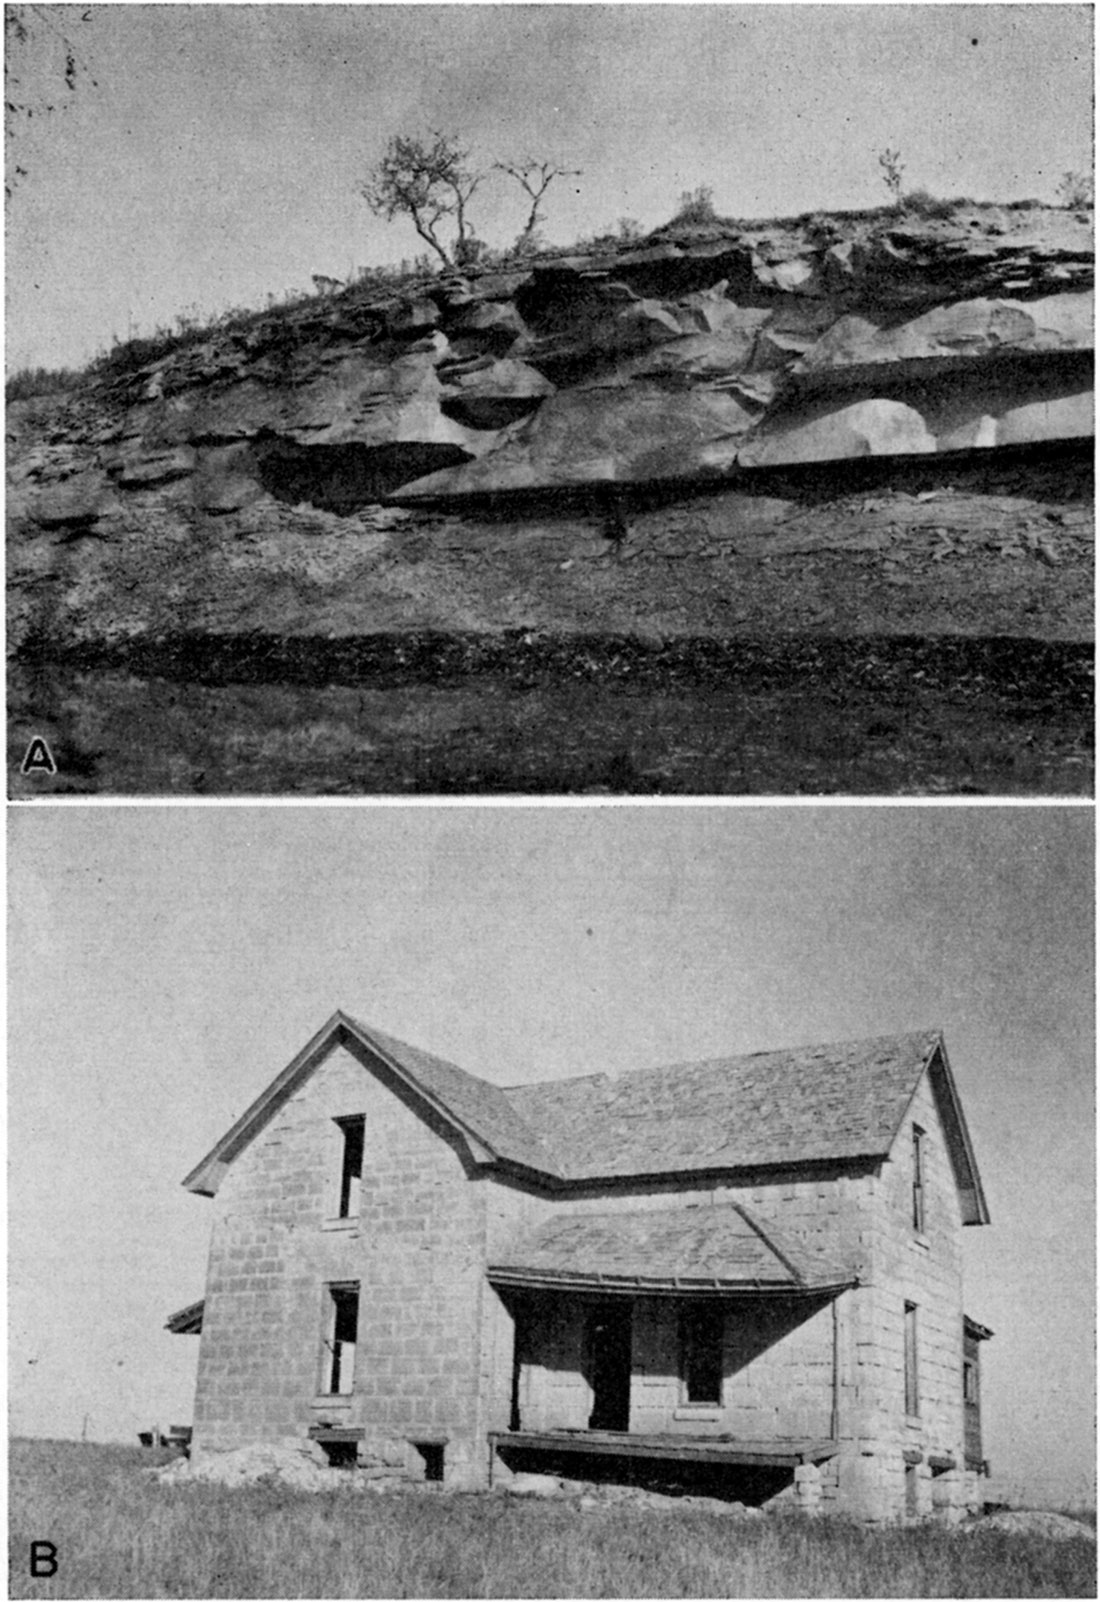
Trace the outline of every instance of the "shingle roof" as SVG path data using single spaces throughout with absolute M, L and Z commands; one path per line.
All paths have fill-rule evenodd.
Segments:
M 962 1112 L 938 1031 L 679 1064 L 611 1077 L 603 1075 L 500 1088 L 444 1060 L 337 1011 L 183 1182 L 198 1193 L 213 1195 L 228 1164 L 322 1060 L 334 1041 L 357 1042 L 387 1062 L 410 1089 L 472 1141 L 476 1159 L 527 1169 L 555 1184 L 880 1158 L 887 1155 L 921 1075 L 930 1068 L 943 1113 L 966 1222 L 987 1222 L 988 1216 Z
M 355 1027 L 363 1042 L 379 1049 L 502 1158 L 560 1178 L 557 1159 L 536 1130 L 515 1109 L 506 1092 L 447 1061 L 348 1017 L 346 1021 Z
M 576 1180 L 883 1156 L 888 1151 L 917 1083 L 941 1040 L 937 1031 L 928 1031 L 854 1042 L 691 1062 L 626 1074 L 613 1080 L 602 1076 L 513 1087 L 505 1092 L 513 1108 L 557 1156 L 564 1178 Z
M 854 1283 L 857 1277 L 850 1267 L 812 1252 L 741 1203 L 615 1214 L 568 1214 L 549 1220 L 507 1248 L 489 1268 L 489 1277 L 499 1283 L 546 1285 L 665 1288 L 808 1291 Z

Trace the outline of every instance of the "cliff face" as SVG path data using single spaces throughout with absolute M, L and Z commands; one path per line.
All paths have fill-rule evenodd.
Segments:
M 420 281 L 398 296 L 360 286 L 218 332 L 133 373 L 104 376 L 66 397 L 15 404 L 8 410 L 11 638 L 66 640 L 162 632 L 172 627 L 297 629 L 330 613 L 343 585 L 357 583 L 419 513 L 479 515 L 501 504 L 552 507 L 566 491 L 617 507 L 621 496 L 706 486 L 754 496 L 779 473 L 876 457 L 898 459 L 898 471 L 943 454 L 961 467 L 1011 449 L 1084 439 L 1092 434 L 1092 215 L 1045 209 L 958 206 L 948 217 L 874 216 L 771 225 L 734 232 L 712 225 L 655 234 L 642 246 Z M 233 591 L 232 572 L 244 564 L 270 603 L 261 616 Z M 438 599 L 422 594 L 418 621 L 432 627 L 454 622 Z M 271 574 L 287 572 L 281 601 L 272 602 Z M 339 627 L 377 627 L 386 610 Z M 493 606 L 481 604 L 476 626 L 494 626 Z

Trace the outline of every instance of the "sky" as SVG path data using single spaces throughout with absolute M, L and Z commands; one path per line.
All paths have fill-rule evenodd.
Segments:
M 888 198 L 877 156 L 887 148 L 901 152 L 905 187 L 979 199 L 1054 198 L 1064 172 L 1092 170 L 1091 7 L 1053 4 L 481 5 L 104 5 L 24 7 L 31 34 L 11 55 L 20 105 L 36 114 L 16 118 L 8 165 L 25 167 L 7 210 L 7 368 L 79 366 L 120 339 L 310 288 L 314 273 L 342 279 L 361 265 L 395 262 L 425 249 L 409 225 L 374 218 L 357 190 L 392 136 L 439 128 L 458 137 L 478 168 L 529 157 L 583 173 L 556 181 L 547 193 L 547 242 L 566 245 L 634 219 L 648 231 L 671 218 L 683 191 L 709 185 L 719 214 L 753 218 L 879 205 Z M 475 232 L 497 249 L 513 242 L 526 220 L 526 199 L 511 178 L 489 175 L 470 208 Z M 76 54 L 75 88 L 64 87 L 66 39 Z
M 964 1230 L 965 1310 L 996 1332 L 983 1351 L 985 1445 L 1000 1479 L 1032 1503 L 1095 1498 L 1092 1391 L 1094 1370 L 1093 818 L 1087 806 L 611 806 L 40 807 L 9 809 L 9 1295 L 12 1422 L 17 1434 L 134 1441 L 138 1429 L 190 1420 L 198 1340 L 164 1333 L 166 1316 L 202 1296 L 211 1204 L 182 1190 L 181 1180 L 337 1007 L 501 1085 L 940 1026 L 943 1030 L 984 1182 L 993 1225 Z

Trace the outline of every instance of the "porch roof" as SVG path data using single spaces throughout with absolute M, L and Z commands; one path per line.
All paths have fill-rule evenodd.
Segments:
M 548 1220 L 507 1249 L 488 1268 L 489 1278 L 499 1284 L 664 1293 L 766 1292 L 809 1293 L 840 1289 L 858 1281 L 852 1268 L 797 1241 L 740 1203 L 615 1214 L 572 1213 Z

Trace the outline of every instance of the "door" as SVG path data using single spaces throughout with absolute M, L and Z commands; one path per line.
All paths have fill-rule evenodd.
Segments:
M 630 1392 L 632 1349 L 632 1308 L 630 1302 L 602 1304 L 589 1311 L 587 1330 L 587 1369 L 593 1397 L 589 1426 L 593 1430 L 626 1432 L 629 1428 Z

